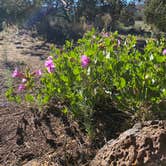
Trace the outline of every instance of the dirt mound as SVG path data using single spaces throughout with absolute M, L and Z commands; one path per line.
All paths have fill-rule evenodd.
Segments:
M 93 166 L 106 166 L 112 165 L 125 166 L 140 165 L 155 166 L 166 165 L 166 121 L 149 121 L 142 124 L 140 123 L 136 124 L 133 128 L 126 131 L 120 135 L 117 139 L 113 140 L 111 140 L 100 150 L 99 151 L 96 156 L 93 160 L 90 165 Z
M 47 161 L 48 165 L 52 163 L 62 166 L 70 164 L 71 165 L 80 165 L 85 163 L 95 154 L 90 148 L 85 135 L 80 131 L 78 126 L 76 122 L 70 120 L 65 116 L 56 108 L 40 113 L 32 109 L 26 109 L 22 107 L 11 106 L 2 110 L 1 106 L 0 117 L 0 165 L 6 166 L 11 165 L 13 166 L 18 165 L 22 165 L 31 160 L 36 159 L 42 158 L 41 163 Z

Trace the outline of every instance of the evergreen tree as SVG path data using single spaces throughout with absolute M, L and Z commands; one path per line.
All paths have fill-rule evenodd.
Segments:
M 156 27 L 160 30 L 166 32 L 166 0 L 146 0 L 145 2 L 145 6 L 144 13 L 146 22 L 150 24 L 155 26 Z

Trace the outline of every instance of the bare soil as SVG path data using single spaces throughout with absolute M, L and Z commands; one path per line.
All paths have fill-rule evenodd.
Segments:
M 85 135 L 80 131 L 78 126 L 76 122 L 71 121 L 65 116 L 56 108 L 48 110 L 43 113 L 39 113 L 38 110 L 29 109 L 22 107 L 9 105 L 5 108 L 1 108 L 0 115 L 0 164 L 4 166 L 12 165 L 13 166 L 18 165 L 22 165 L 33 159 L 38 159 L 42 163 L 47 161 L 47 165 L 51 164 L 56 165 L 78 165 L 87 164 L 94 155 L 94 151 L 90 147 L 87 139 Z

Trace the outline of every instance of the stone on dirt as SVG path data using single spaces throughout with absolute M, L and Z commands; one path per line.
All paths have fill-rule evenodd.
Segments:
M 121 166 L 131 166 L 135 165 L 140 166 L 144 165 L 149 166 L 165 166 L 166 164 L 166 121 L 146 121 L 148 122 L 141 123 L 137 123 L 133 128 L 128 130 L 124 132 L 116 139 L 108 141 L 104 147 L 100 149 L 95 157 L 92 161 L 90 165 L 91 166 L 112 166 L 116 165 Z

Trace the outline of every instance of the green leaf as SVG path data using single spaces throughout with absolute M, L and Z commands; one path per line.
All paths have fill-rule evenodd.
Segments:
M 74 67 L 73 71 L 74 75 L 78 75 L 80 72 L 80 71 L 78 67 Z
M 68 81 L 68 77 L 64 75 L 61 75 L 60 77 L 62 81 L 64 81 L 66 84 Z
M 64 107 L 62 110 L 63 113 L 66 114 L 68 113 L 68 111 L 67 107 Z
M 25 100 L 29 102 L 34 102 L 34 97 L 32 95 L 28 94 L 25 95 Z
M 121 76 L 119 84 L 120 88 L 124 88 L 126 86 L 126 82 L 124 78 L 122 77 Z
M 155 58 L 158 63 L 166 62 L 166 57 L 164 56 L 156 56 Z

